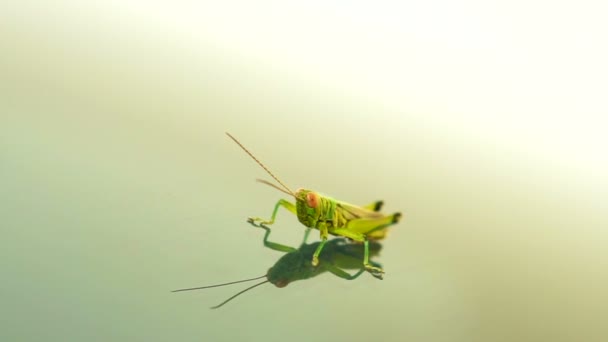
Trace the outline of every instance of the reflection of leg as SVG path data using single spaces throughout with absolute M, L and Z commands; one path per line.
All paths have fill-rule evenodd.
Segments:
M 361 275 L 365 270 L 366 269 L 361 269 L 356 273 L 352 275 L 345 271 L 335 266 L 331 265 L 332 264 L 326 265 L 324 264 L 323 268 L 324 267 L 330 272 L 335 275 L 339 277 L 347 280 L 351 280 L 355 279 Z
M 263 225 L 256 225 L 255 223 L 251 222 L 250 223 L 255 227 L 260 228 L 266 230 L 266 232 L 263 241 L 265 247 L 278 251 L 285 252 L 292 252 L 297 250 L 298 249 L 292 247 L 273 242 L 267 240 L 271 232 L 271 229 Z

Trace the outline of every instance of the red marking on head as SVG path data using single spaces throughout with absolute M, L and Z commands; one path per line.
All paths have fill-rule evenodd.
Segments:
M 318 204 L 318 197 L 315 193 L 311 192 L 309 192 L 306 197 L 308 206 L 312 208 L 317 208 Z

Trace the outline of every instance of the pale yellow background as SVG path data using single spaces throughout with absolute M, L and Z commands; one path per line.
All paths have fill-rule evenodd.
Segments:
M 0 341 L 608 341 L 608 213 L 608 125 L 607 10 L 601 1 L 571 1 L 424 1 L 412 2 L 314 1 L 226 1 L 219 4 L 190 1 L 4 1 L 0 6 Z M 327 275 L 278 289 L 271 285 L 258 288 L 216 312 L 208 309 L 246 286 L 173 294 L 169 290 L 263 275 L 281 254 L 262 248 L 262 234 L 244 222 L 248 215 L 267 216 L 282 194 L 253 181 L 267 176 L 223 132 L 234 133 L 292 188 L 306 186 L 356 204 L 384 198 L 386 211 L 403 211 L 405 220 L 393 228 L 379 259 L 388 273 L 382 282 L 366 274 L 352 283 Z M 296 246 L 304 232 L 294 216 L 281 212 L 275 227 L 275 240 Z

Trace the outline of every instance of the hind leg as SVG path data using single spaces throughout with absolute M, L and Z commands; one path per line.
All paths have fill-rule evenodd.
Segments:
M 366 237 L 362 234 L 354 232 L 348 229 L 335 229 L 330 233 L 337 235 L 346 237 L 356 241 L 364 243 L 364 254 L 363 263 L 365 270 L 369 272 L 375 277 L 379 279 L 383 279 L 384 270 L 380 267 L 372 265 L 369 261 L 369 242 Z

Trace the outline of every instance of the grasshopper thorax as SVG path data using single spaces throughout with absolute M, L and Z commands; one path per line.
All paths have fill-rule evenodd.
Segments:
M 321 196 L 317 193 L 313 191 L 305 189 L 300 188 L 295 193 L 297 216 L 299 221 L 303 224 L 308 227 L 315 227 L 316 223 L 318 222 L 321 205 Z

